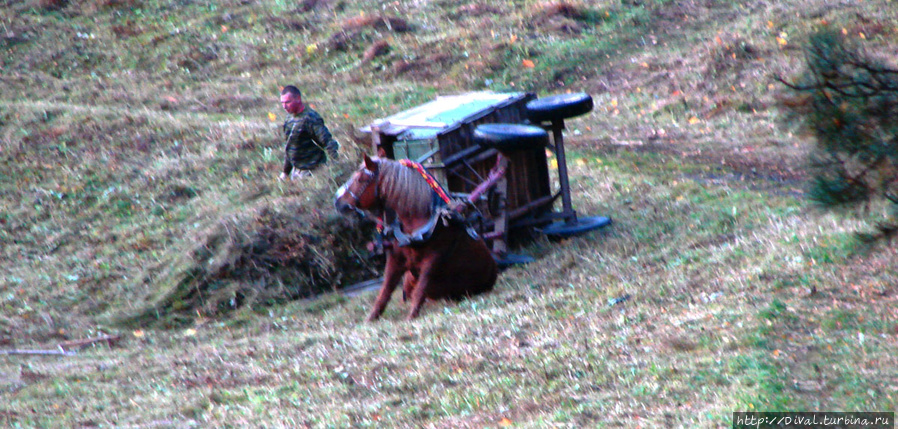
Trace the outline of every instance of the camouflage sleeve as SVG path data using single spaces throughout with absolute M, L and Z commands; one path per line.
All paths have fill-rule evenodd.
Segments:
M 283 128 L 285 139 L 285 159 L 283 169 L 283 174 L 288 175 L 293 171 L 293 163 L 290 157 L 290 146 L 293 135 L 297 126 L 297 122 L 294 120 L 289 120 L 284 123 Z
M 309 121 L 307 124 L 316 142 L 326 150 L 329 158 L 336 159 L 338 155 L 339 144 L 332 136 L 329 130 L 324 123 L 323 117 L 322 119 L 320 115 L 313 115 L 309 117 Z

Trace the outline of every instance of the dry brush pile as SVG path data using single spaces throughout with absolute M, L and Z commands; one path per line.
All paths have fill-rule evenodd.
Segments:
M 161 265 L 158 270 L 146 270 L 140 281 L 151 291 L 137 309 L 121 314 L 121 320 L 126 323 L 142 325 L 149 324 L 175 325 L 206 316 L 221 316 L 237 310 L 256 309 L 291 300 L 306 298 L 337 290 L 341 287 L 377 275 L 363 244 L 371 235 L 371 229 L 353 220 L 340 217 L 331 209 L 330 190 L 311 186 L 301 194 L 273 197 L 264 195 L 231 213 L 220 213 L 190 237 L 187 247 L 172 260 Z M 292 182 L 288 186 L 300 187 Z

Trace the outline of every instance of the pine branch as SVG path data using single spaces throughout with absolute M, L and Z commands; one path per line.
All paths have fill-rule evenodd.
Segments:
M 816 170 L 815 181 L 809 196 L 820 204 L 829 207 L 869 207 L 875 200 L 884 199 L 895 205 L 896 215 L 876 225 L 872 232 L 858 234 L 862 242 L 870 244 L 898 237 L 898 196 L 895 192 L 898 185 L 898 176 L 895 172 L 898 162 L 898 130 L 894 126 L 894 119 L 898 113 L 898 70 L 885 66 L 866 55 L 859 46 L 848 44 L 841 34 L 830 30 L 825 30 L 812 36 L 806 51 L 806 68 L 804 74 L 796 79 L 788 80 L 781 76 L 774 76 L 774 80 L 797 92 L 802 93 L 810 102 L 799 109 L 792 106 L 794 114 L 803 116 L 805 127 L 816 135 L 816 152 L 812 162 Z

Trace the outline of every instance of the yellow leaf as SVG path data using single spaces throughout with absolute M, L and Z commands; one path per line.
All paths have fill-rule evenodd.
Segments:
M 788 34 L 785 32 L 780 32 L 777 38 L 776 39 L 779 45 L 786 45 L 787 43 L 788 38 Z
M 767 24 L 768 29 L 772 29 L 774 27 L 774 23 L 772 21 L 768 21 Z
M 512 35 L 510 38 L 509 42 L 510 44 L 514 44 L 517 40 L 518 37 L 516 35 Z
M 866 41 L 866 37 L 865 33 L 861 32 L 860 31 L 859 35 L 861 39 L 865 39 Z
M 550 163 L 551 167 L 554 168 L 558 168 L 558 163 L 556 159 L 552 159 Z
M 613 105 L 611 106 L 617 107 L 618 105 L 618 101 L 616 99 L 612 99 L 611 104 Z
M 271 122 L 275 122 L 277 118 L 275 114 L 270 112 L 268 113 L 268 117 Z
M 695 124 L 700 122 L 700 120 L 696 117 L 693 116 L 688 120 L 689 124 Z
M 526 59 L 522 61 L 522 66 L 526 68 L 533 68 L 535 67 L 535 63 L 532 60 Z
M 584 158 L 577 158 L 575 162 L 576 162 L 577 165 L 582 166 L 587 165 L 587 160 Z
M 313 53 L 317 52 L 318 49 L 317 44 L 308 44 L 305 49 L 307 54 L 313 54 Z
M 509 427 L 513 425 L 513 423 L 510 419 L 506 418 L 502 418 L 500 422 L 499 421 L 500 426 L 505 427 Z
M 195 329 L 191 328 L 186 330 L 185 329 L 184 334 L 186 336 L 195 336 L 197 332 Z
M 843 35 L 847 35 L 848 33 L 847 29 L 846 28 L 842 28 L 842 30 L 841 30 Z
M 226 33 L 228 31 L 228 27 L 224 25 L 221 25 L 221 31 L 222 33 Z
M 144 332 L 141 330 L 134 330 L 132 334 L 137 338 L 141 338 L 144 336 Z

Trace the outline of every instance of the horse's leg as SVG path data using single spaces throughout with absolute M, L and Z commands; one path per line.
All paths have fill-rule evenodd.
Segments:
M 423 262 L 417 277 L 417 283 L 411 293 L 411 308 L 406 320 L 412 320 L 418 316 L 425 300 L 427 295 L 427 290 L 432 283 L 431 278 L 433 272 L 433 268 L 436 257 L 432 257 Z
M 411 296 L 417 282 L 417 280 L 413 273 L 409 270 L 404 277 L 403 284 L 403 302 L 407 302 Z
M 385 309 L 396 287 L 406 271 L 392 250 L 388 254 L 384 277 L 384 281 L 370 313 L 366 319 L 367 323 L 373 321 L 379 318 Z

